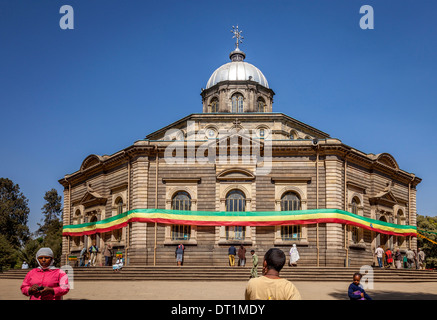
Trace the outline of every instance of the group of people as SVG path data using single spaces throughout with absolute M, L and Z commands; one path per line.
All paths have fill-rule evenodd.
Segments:
M 88 248 L 84 247 L 81 251 L 79 257 L 79 267 L 92 267 L 96 266 L 97 262 L 97 254 L 100 252 L 98 247 L 94 243 Z M 105 261 L 104 266 L 110 266 L 112 262 L 113 252 L 113 247 L 110 243 L 104 246 L 103 254 Z M 119 272 L 123 268 L 124 260 L 120 255 L 112 266 L 114 272 Z M 84 262 L 87 261 L 87 263 Z
M 250 252 L 252 256 L 252 263 L 251 278 L 246 286 L 245 295 L 245 300 L 301 300 L 300 292 L 292 282 L 279 276 L 279 274 L 286 262 L 286 257 L 284 252 L 277 248 L 271 248 L 265 253 L 262 265 L 262 275 L 258 277 L 257 269 L 259 260 L 253 248 Z M 31 300 L 60 300 L 64 295 L 68 293 L 70 288 L 67 274 L 62 270 L 54 267 L 54 258 L 53 251 L 49 248 L 41 248 L 36 255 L 36 260 L 39 266 L 29 271 L 24 279 L 20 289 L 24 295 L 29 296 Z M 362 276 L 359 272 L 353 275 L 353 282 L 349 285 L 348 292 L 348 297 L 352 300 L 371 300 L 371 298 L 365 291 L 363 287 L 360 283 Z M 238 255 L 241 267 L 245 265 L 245 256 L 246 250 L 242 244 L 238 250 L 233 246 L 228 249 L 230 266 L 235 264 L 235 255 Z M 392 263 L 393 257 L 390 250 L 384 251 L 380 245 L 375 252 L 381 267 L 382 259 L 381 254 L 385 254 L 387 263 Z M 409 254 L 410 249 L 405 255 L 410 264 L 414 264 L 414 259 L 416 255 L 418 261 L 424 262 L 425 257 L 422 250 L 419 247 L 417 255 Z M 300 257 L 294 244 L 290 250 L 290 265 L 296 264 Z M 175 254 L 177 259 L 178 265 L 182 264 L 184 248 L 183 244 L 179 244 L 176 249 Z M 120 271 L 123 265 L 123 261 L 121 257 L 113 267 L 114 271 Z
M 286 262 L 286 257 L 283 251 L 277 248 L 271 248 L 265 253 L 262 266 L 262 276 L 258 277 L 255 275 L 249 281 L 246 287 L 245 296 L 245 300 L 301 300 L 300 292 L 292 282 L 279 276 L 279 274 Z M 35 268 L 28 272 L 20 288 L 23 294 L 30 297 L 31 300 L 59 300 L 70 291 L 70 287 L 67 274 L 62 270 L 54 267 L 54 258 L 53 251 L 49 248 L 41 248 L 36 255 L 36 259 L 39 267 Z M 359 274 L 355 274 L 353 283 L 349 286 L 349 297 L 352 299 L 371 299 L 359 284 L 361 277 Z M 251 250 L 254 266 L 258 265 L 258 258 L 254 250 Z
M 238 250 L 232 245 L 228 248 L 229 264 L 231 266 L 235 266 L 235 256 L 239 257 L 238 258 L 238 265 L 244 267 L 246 264 L 246 248 L 242 245 L 241 244 Z M 290 256 L 289 265 L 292 266 L 297 266 L 297 262 L 300 258 L 299 253 L 297 249 L 296 244 L 293 244 L 289 252 Z M 257 260 L 258 259 L 256 255 L 254 249 L 249 252 L 251 253 L 253 258 L 252 259 L 253 261 Z M 255 262 L 252 264 L 255 265 Z M 256 265 L 258 262 L 256 261 Z
M 394 265 L 397 269 L 425 269 L 425 258 L 426 256 L 422 249 L 418 247 L 418 251 L 416 254 L 416 250 L 407 249 L 404 256 L 401 252 L 399 247 L 394 254 L 388 247 L 385 252 L 381 245 L 376 248 L 375 253 L 378 262 L 379 268 L 390 268 Z
M 92 244 L 89 248 L 83 247 L 79 255 L 79 266 L 82 267 L 87 267 L 96 266 L 97 255 L 99 252 L 99 248 L 94 244 Z M 84 262 L 87 261 L 86 263 Z

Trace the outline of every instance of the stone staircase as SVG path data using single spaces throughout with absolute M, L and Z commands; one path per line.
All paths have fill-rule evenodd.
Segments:
M 75 281 L 248 281 L 250 274 L 250 267 L 206 266 L 185 266 L 181 267 L 173 266 L 125 266 L 121 272 L 113 272 L 112 267 L 73 268 L 73 276 Z M 294 281 L 332 281 L 351 282 L 353 274 L 360 270 L 356 268 L 332 267 L 296 267 L 292 268 L 286 265 L 279 275 L 282 277 Z M 385 269 L 373 268 L 374 275 L 373 278 L 375 282 L 437 282 L 437 271 L 425 270 L 407 270 Z M 0 279 L 23 279 L 29 270 L 10 270 L 0 273 Z M 258 267 L 258 275 L 261 275 L 261 267 Z

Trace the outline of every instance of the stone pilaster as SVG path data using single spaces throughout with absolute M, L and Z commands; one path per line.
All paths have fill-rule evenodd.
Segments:
M 142 156 L 133 160 L 131 166 L 131 180 L 132 184 L 131 195 L 131 210 L 135 209 L 148 208 L 148 187 L 149 165 L 148 156 Z M 147 224 L 139 222 L 132 222 L 131 227 L 129 254 L 129 264 L 147 264 L 147 246 L 146 242 L 147 228 Z

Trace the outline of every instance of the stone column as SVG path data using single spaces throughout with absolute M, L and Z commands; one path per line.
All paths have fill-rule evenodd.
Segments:
M 136 209 L 143 209 L 148 208 L 148 183 L 149 161 L 147 156 L 140 156 L 133 159 L 131 166 L 131 180 L 132 184 L 131 197 L 131 210 Z M 129 255 L 129 264 L 147 264 L 147 251 L 146 238 L 147 224 L 140 222 L 132 222 Z
M 63 220 L 63 226 L 71 224 L 71 203 L 70 196 L 69 187 L 64 187 L 63 198 L 63 214 L 62 212 Z M 63 236 L 62 239 L 62 249 L 61 264 L 66 264 L 68 263 L 67 258 L 69 254 L 69 236 Z
M 343 173 L 344 166 L 343 161 L 335 156 L 326 156 L 325 165 L 326 176 L 325 180 L 326 204 L 326 208 L 331 209 L 338 209 L 343 210 L 344 206 L 344 194 L 343 185 L 344 171 Z M 341 224 L 331 223 L 326 223 L 326 262 L 327 266 L 344 266 L 344 260 L 346 253 L 344 246 L 344 231 Z

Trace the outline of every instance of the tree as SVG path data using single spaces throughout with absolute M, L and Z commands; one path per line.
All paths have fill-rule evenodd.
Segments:
M 14 266 L 16 261 L 15 252 L 17 252 L 13 249 L 8 240 L 3 234 L 0 234 L 0 271 L 4 268 L 8 269 Z
M 9 178 L 0 178 L 0 234 L 4 236 L 6 241 L 15 249 L 19 248 L 29 238 L 30 234 L 27 224 L 30 211 L 28 207 L 28 200 L 20 191 L 19 185 L 13 183 Z
M 437 217 L 432 217 L 417 215 L 417 227 L 419 232 L 428 238 L 436 242 L 437 242 Z M 437 245 L 425 239 L 418 237 L 417 242 L 418 240 L 418 248 L 422 249 L 426 255 L 426 268 L 437 268 Z
M 42 241 L 41 237 L 37 239 L 31 239 L 27 241 L 23 248 L 17 250 L 18 261 L 17 262 L 18 266 L 21 267 L 21 262 L 26 261 L 31 269 L 39 266 L 36 260 L 36 255 L 41 246 Z
M 43 238 L 42 246 L 51 248 L 54 254 L 55 258 L 55 264 L 59 264 L 62 251 L 62 221 L 61 217 L 62 209 L 62 197 L 58 195 L 56 188 L 46 192 L 44 198 L 46 202 L 42 208 L 42 212 L 44 216 L 43 224 L 38 224 L 39 228 L 36 233 Z

